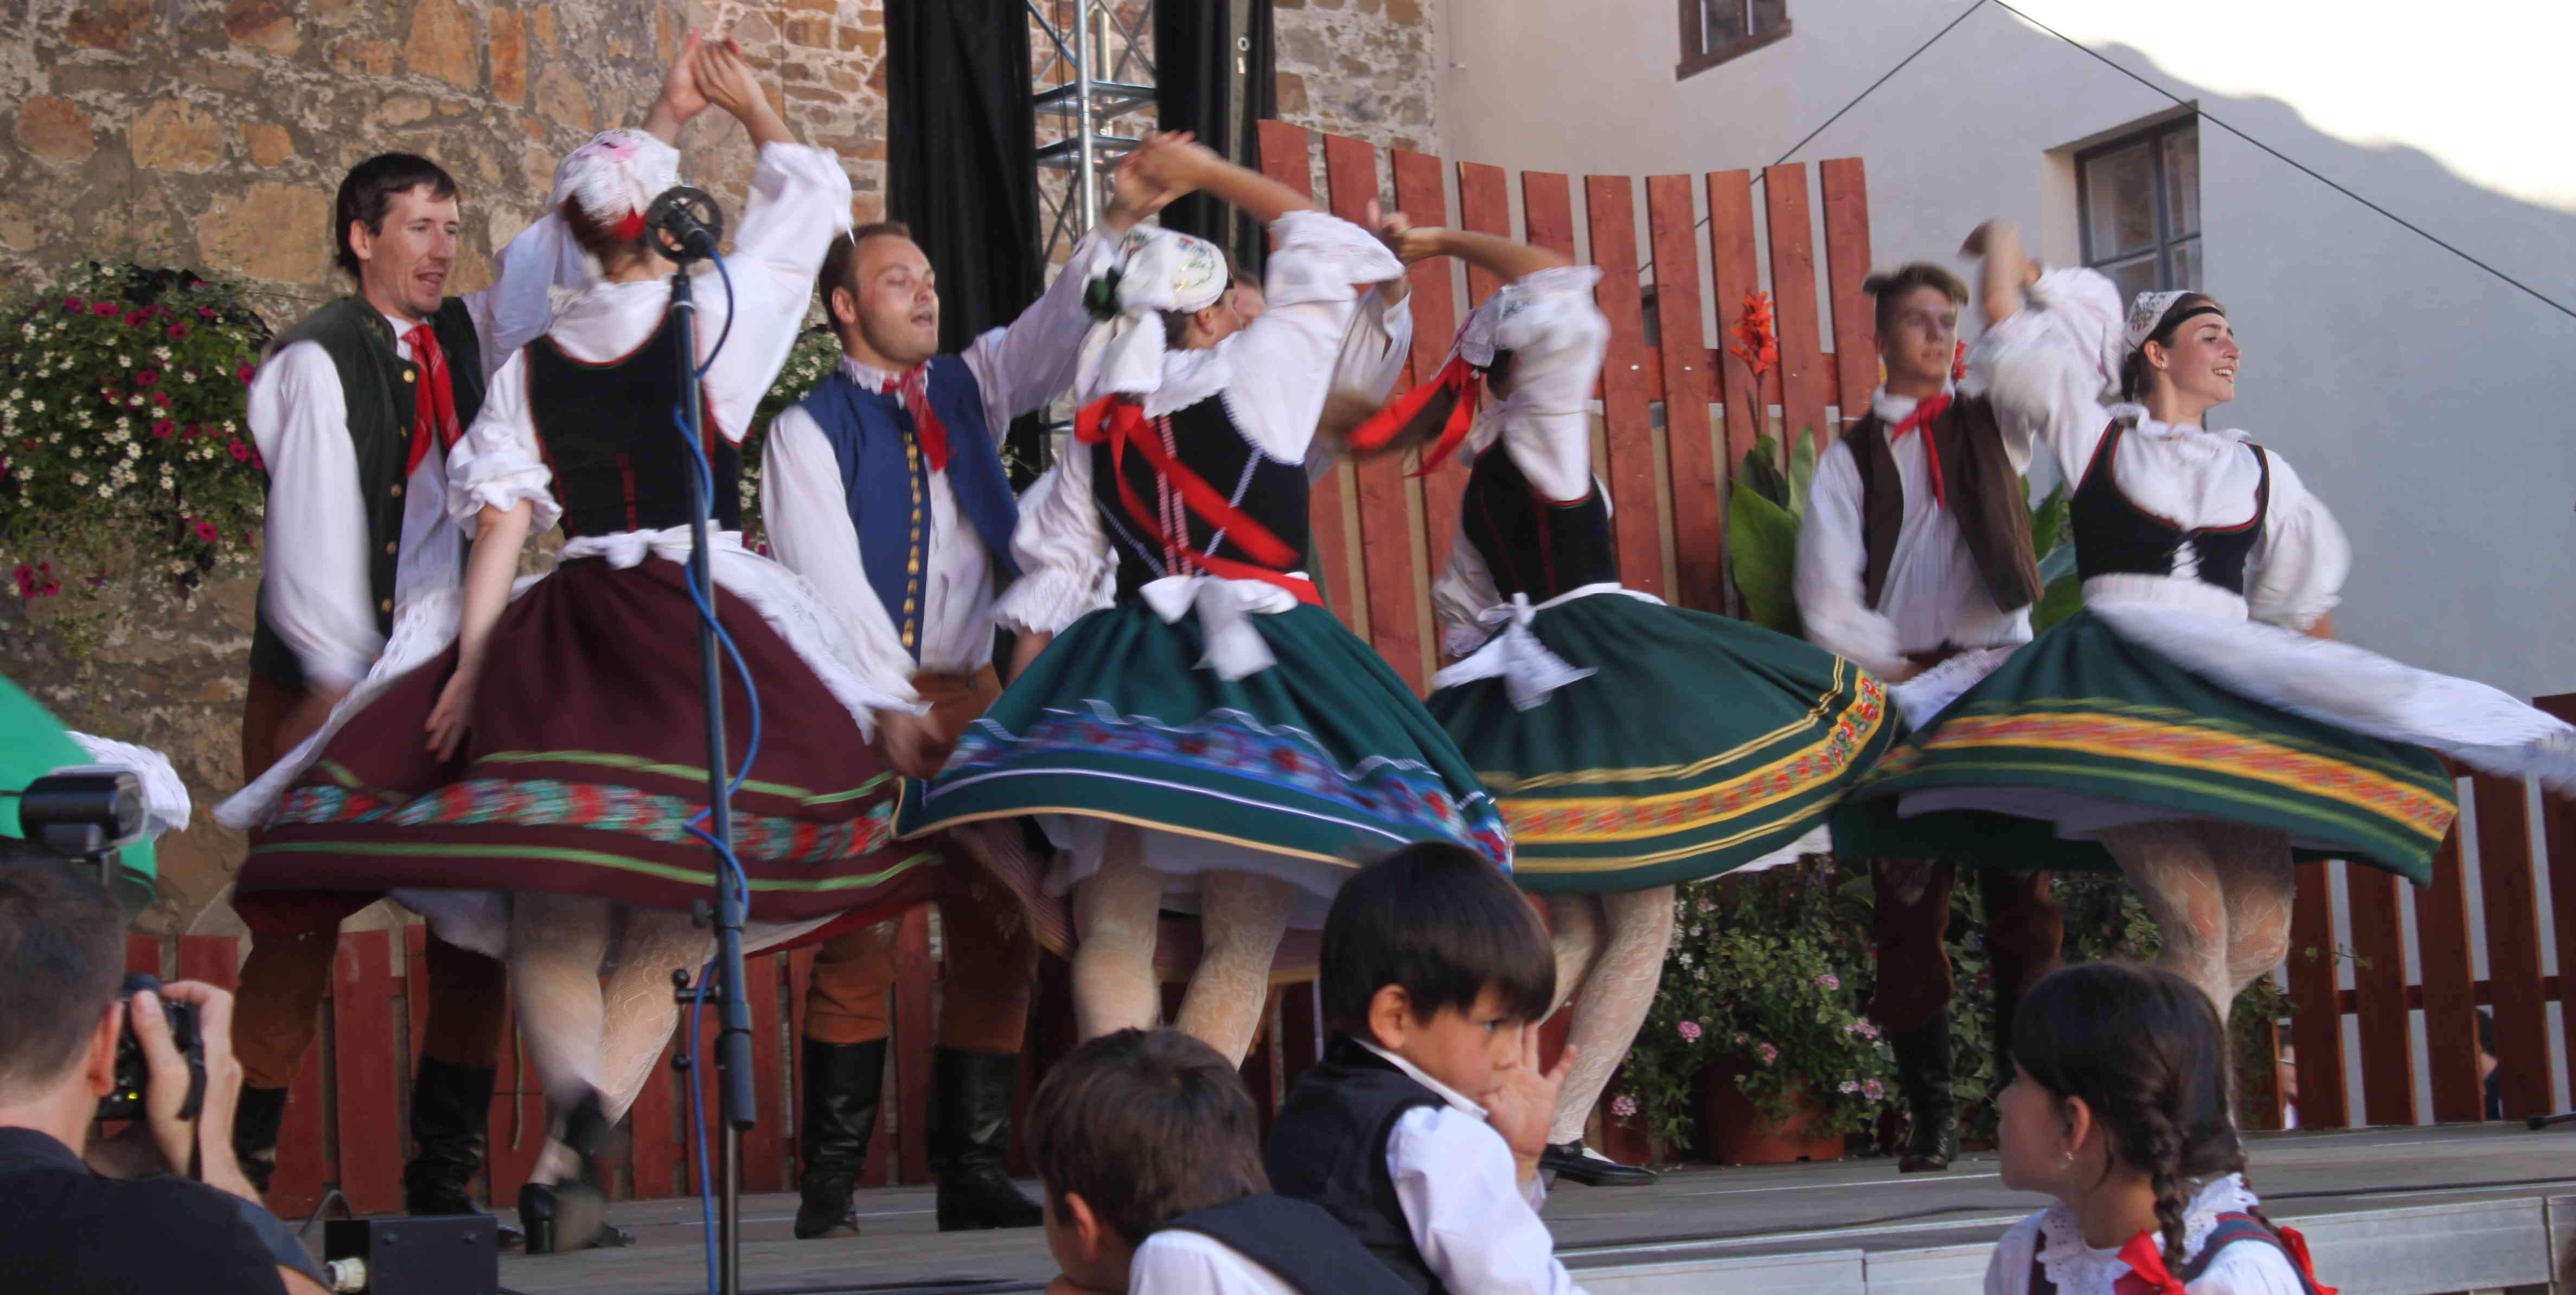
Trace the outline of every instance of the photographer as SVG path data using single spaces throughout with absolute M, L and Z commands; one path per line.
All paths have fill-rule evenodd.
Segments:
M 203 1045 L 202 1117 L 181 1118 L 192 1083 L 189 1062 L 174 1044 L 160 998 L 147 992 L 121 1000 L 123 917 L 101 888 L 38 847 L 0 836 L 0 1268 L 14 1289 L 110 1293 L 179 1291 L 315 1293 L 325 1290 L 291 1233 L 261 1209 L 231 1150 L 231 1123 L 242 1077 L 229 1045 L 231 996 L 209 985 L 182 982 L 163 986 L 162 995 L 195 1006 Z M 113 1086 L 117 1049 L 129 1015 L 148 1066 L 143 1118 L 114 1140 L 93 1138 L 99 1101 Z

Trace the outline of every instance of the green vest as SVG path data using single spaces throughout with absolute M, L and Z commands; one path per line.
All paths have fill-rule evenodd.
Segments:
M 94 763 L 87 753 L 39 702 L 5 678 L 0 678 L 0 790 L 16 791 L 56 768 Z M 153 844 L 148 839 L 125 848 L 120 855 L 115 896 L 130 915 L 149 905 L 154 898 L 157 867 Z M 0 797 L 0 836 L 24 839 L 16 797 Z
M 417 397 L 418 365 L 400 359 L 391 324 L 365 297 L 352 295 L 318 309 L 277 340 L 272 355 L 299 341 L 316 341 L 331 358 L 341 383 L 366 519 L 370 585 L 379 633 L 390 634 L 410 441 Z M 484 397 L 484 372 L 475 331 L 463 299 L 447 298 L 430 321 L 447 361 L 460 426 L 472 425 Z M 299 661 L 268 622 L 263 606 L 256 623 L 251 659 L 253 674 L 301 691 L 304 681 Z

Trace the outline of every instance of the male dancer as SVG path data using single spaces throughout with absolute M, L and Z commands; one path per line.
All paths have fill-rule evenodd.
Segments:
M 1959 310 L 1969 295 L 1960 278 L 1938 265 L 1916 263 L 1867 280 L 1886 377 L 1866 416 L 1817 465 L 1799 534 L 1795 589 L 1807 637 L 1894 683 L 1964 653 L 1981 653 L 1989 666 L 2032 637 L 2029 612 L 2040 590 L 2021 475 L 2031 455 L 2029 438 L 2006 435 L 1983 396 L 1958 394 L 1952 387 Z M 1878 977 L 1869 1015 L 1889 1036 L 1913 1120 L 1899 1168 L 1904 1172 L 1945 1170 L 1958 1151 L 1947 1007 L 1955 985 L 1944 942 L 1956 867 L 1946 860 L 1881 858 L 1873 863 Z M 1999 1067 L 2008 1065 L 2011 1016 L 2026 986 L 2057 965 L 2064 927 L 2046 871 L 1978 868 L 1996 1012 L 1993 1028 Z
M 460 232 L 458 185 L 432 160 L 390 152 L 362 161 L 343 178 L 335 205 L 336 261 L 358 290 L 315 311 L 281 337 L 249 391 L 248 424 L 270 475 L 260 595 L 242 729 L 243 775 L 255 778 L 311 735 L 372 665 L 404 604 L 460 583 L 464 539 L 445 515 L 445 454 L 477 416 L 490 374 L 549 322 L 548 289 L 587 281 L 579 251 L 552 214 L 536 222 L 503 249 L 494 287 L 459 298 L 444 295 Z M 501 964 L 430 936 L 426 946 L 426 1028 L 410 1111 L 415 1154 L 405 1169 L 405 1209 L 418 1216 L 474 1212 L 469 1184 L 482 1161 L 496 1062 L 506 1039 Z M 288 1089 L 312 1043 L 335 952 L 337 922 L 372 897 L 302 895 L 240 902 L 254 942 L 240 973 L 232 1035 L 245 1077 L 235 1122 L 235 1148 L 245 1172 L 264 1192 L 272 1175 Z M 667 138 L 706 104 L 689 75 L 694 35 L 667 82 L 648 127 Z
M 1012 419 L 1058 398 L 1071 384 L 1090 317 L 1081 300 L 1090 269 L 1136 221 L 1169 200 L 1120 172 L 1114 202 L 1047 292 L 1012 324 L 983 333 L 963 354 L 937 354 L 939 304 L 934 273 L 906 227 L 893 221 L 861 226 L 831 248 L 818 277 L 818 290 L 845 357 L 837 371 L 771 426 L 763 458 L 764 520 L 775 556 L 809 580 L 864 646 L 902 657 L 928 713 L 880 712 L 881 740 L 897 769 L 916 779 L 935 773 L 962 731 L 998 694 L 993 607 L 1000 586 L 1016 576 L 1009 543 L 1019 515 L 998 451 Z M 1038 948 L 1006 899 L 968 868 L 943 870 L 942 912 L 948 984 L 933 1070 L 930 1136 L 940 1230 L 1037 1226 L 1043 1213 L 1012 1186 L 1002 1163 Z M 799 1239 L 856 1232 L 851 1192 L 862 1173 L 882 1091 L 892 951 L 876 929 L 836 937 L 819 950 L 810 982 L 803 1049 Z M 1015 640 L 1013 673 L 1037 656 L 1051 636 L 1023 634 Z

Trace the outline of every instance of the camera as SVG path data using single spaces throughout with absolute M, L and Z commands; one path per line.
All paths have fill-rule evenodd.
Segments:
M 113 1070 L 113 1089 L 100 1100 L 96 1117 L 101 1120 L 132 1120 L 144 1117 L 144 1094 L 150 1080 L 149 1064 L 133 1026 L 131 1014 L 133 995 L 150 990 L 158 996 L 161 985 L 157 978 L 145 973 L 130 973 L 121 987 L 120 998 L 128 1004 L 128 1016 L 121 1030 Z M 189 1064 L 189 1089 L 178 1116 L 183 1120 L 194 1120 L 201 1110 L 206 1084 L 204 1045 L 194 1004 L 159 997 L 174 1045 Z
M 114 892 L 110 873 L 114 852 L 145 837 L 146 819 L 141 780 L 131 770 L 110 766 L 80 766 L 56 770 L 31 782 L 18 794 L 20 830 L 26 840 L 67 858 L 93 862 L 100 870 L 100 881 Z

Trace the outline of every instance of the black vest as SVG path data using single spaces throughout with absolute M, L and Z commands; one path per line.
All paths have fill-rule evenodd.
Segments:
M 1461 517 L 1465 535 L 1483 557 L 1502 596 L 1525 594 L 1536 603 L 1589 584 L 1618 582 L 1620 573 L 1608 500 L 1596 480 L 1579 501 L 1559 502 L 1547 498 L 1533 487 L 1499 441 L 1477 456 L 1462 498 Z
M 1309 484 L 1303 464 L 1279 461 L 1262 453 L 1229 421 L 1221 398 L 1211 396 L 1158 420 L 1147 420 L 1143 436 L 1170 436 L 1166 446 L 1183 466 L 1297 554 L 1306 554 L 1309 541 Z M 1112 442 L 1104 441 L 1091 447 L 1094 498 L 1118 559 L 1117 596 L 1124 601 L 1152 579 L 1190 571 L 1168 569 L 1164 545 L 1153 538 L 1156 531 L 1193 552 L 1282 572 L 1289 570 L 1258 562 L 1229 536 L 1181 503 L 1175 490 L 1168 511 L 1156 469 L 1133 443 L 1123 452 L 1125 482 L 1147 512 L 1143 519 L 1133 516 L 1122 498 Z
M 652 335 L 627 355 L 598 365 L 571 358 L 548 335 L 525 347 L 528 408 L 568 538 L 679 526 L 689 523 L 693 464 L 674 412 L 680 400 L 681 334 L 668 313 Z M 741 525 L 740 450 L 717 431 L 711 409 L 702 412 L 703 440 L 714 482 L 711 515 L 718 529 L 739 530 Z
M 2102 437 L 2069 504 L 2079 575 L 2086 580 L 2105 574 L 2173 575 L 2175 554 L 2187 545 L 2197 554 L 2197 580 L 2243 595 L 2247 562 L 2267 516 L 2270 478 L 2268 456 L 2257 444 L 2244 447 L 2256 456 L 2260 472 L 2251 519 L 2229 527 L 2185 528 L 2136 506 L 2118 487 L 2113 467 L 2119 444 L 2129 429 L 2127 422 L 2115 421 Z
M 1386 1162 L 1386 1148 L 1396 1121 L 1411 1109 L 1445 1104 L 1439 1095 L 1345 1035 L 1335 1037 L 1322 1060 L 1301 1075 L 1272 1126 L 1266 1153 L 1266 1168 L 1278 1194 L 1318 1204 L 1418 1293 L 1445 1291 L 1414 1242 Z
M 318 309 L 276 340 L 272 355 L 302 340 L 320 344 L 333 363 L 344 395 L 345 421 L 357 462 L 358 486 L 366 522 L 370 588 L 379 634 L 390 634 L 411 434 L 416 408 L 419 367 L 400 358 L 391 323 L 362 296 L 349 296 Z M 429 320 L 445 358 L 460 427 L 471 427 L 484 398 L 484 371 L 477 338 L 464 300 L 449 297 Z M 261 611 L 255 623 L 251 662 L 255 675 L 300 691 L 304 685 L 301 665 Z
M 1271 1194 L 1255 1194 L 1218 1206 L 1177 1216 L 1156 1229 L 1190 1231 L 1209 1236 L 1270 1271 L 1290 1287 L 1310 1295 L 1406 1295 L 1413 1289 L 1376 1257 L 1330 1214 L 1312 1203 Z
M 2042 589 L 2030 535 L 2026 488 L 2004 452 L 1999 424 L 1988 399 L 1961 395 L 1933 420 L 1930 430 L 1948 509 L 1997 609 L 2009 612 L 2033 604 Z M 1865 603 L 1878 609 L 1905 512 L 1904 490 L 1882 419 L 1873 411 L 1842 439 L 1842 447 L 1853 456 L 1862 489 Z

